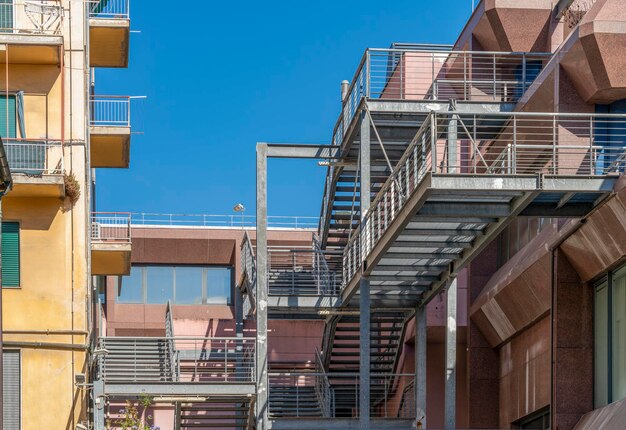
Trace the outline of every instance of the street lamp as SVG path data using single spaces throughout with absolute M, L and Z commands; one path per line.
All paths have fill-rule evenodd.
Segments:
M 237 203 L 233 208 L 234 211 L 237 212 L 241 212 L 241 221 L 242 229 L 244 229 L 245 223 L 245 218 L 244 220 L 245 214 L 245 206 L 241 203 Z

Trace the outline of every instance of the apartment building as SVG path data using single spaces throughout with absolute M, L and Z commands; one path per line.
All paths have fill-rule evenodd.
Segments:
M 107 420 L 115 427 L 123 401 L 139 402 L 149 396 L 150 412 L 162 428 L 291 429 L 520 428 L 574 430 L 623 428 L 625 409 L 623 327 L 624 305 L 624 173 L 626 154 L 626 85 L 622 72 L 626 65 L 626 10 L 621 0 L 482 0 L 452 46 L 400 43 L 366 50 L 352 80 L 341 84 L 342 106 L 328 145 L 257 144 L 257 214 L 254 227 L 242 230 L 134 226 L 131 275 L 102 281 L 106 302 L 99 305 L 100 337 L 94 352 L 93 425 L 104 430 Z M 267 158 L 297 158 L 317 160 L 328 166 L 317 231 L 276 233 L 267 214 Z
M 129 31 L 128 1 L 124 0 L 86 2 L 63 0 L 28 1 L 11 0 L 0 3 L 0 136 L 4 145 L 13 179 L 13 188 L 3 201 L 2 234 L 2 375 L 3 379 L 2 418 L 3 429 L 72 429 L 88 420 L 90 390 L 87 384 L 89 367 L 88 355 L 93 317 L 90 306 L 92 274 L 122 274 L 130 268 L 112 265 L 110 254 L 130 254 L 129 246 L 104 242 L 104 236 L 91 234 L 99 224 L 93 224 L 93 167 L 128 167 L 130 124 L 117 122 L 128 113 L 128 100 L 97 97 L 91 84 L 91 70 L 96 67 L 126 67 L 128 63 Z

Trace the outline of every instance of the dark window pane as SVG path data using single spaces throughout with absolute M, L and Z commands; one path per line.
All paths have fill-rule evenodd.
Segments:
M 175 302 L 178 304 L 202 304 L 202 292 L 203 272 L 203 268 L 199 267 L 190 267 L 178 266 L 175 268 L 176 286 L 176 297 Z
M 142 267 L 131 267 L 131 271 L 129 276 L 124 276 L 121 278 L 121 282 L 118 288 L 117 301 L 119 303 L 143 303 L 142 276 Z
M 231 268 L 209 268 L 207 272 L 207 303 L 214 304 L 230 304 L 231 300 Z
M 173 299 L 173 267 L 164 267 L 155 266 L 151 267 L 147 267 L 147 304 L 164 304 Z

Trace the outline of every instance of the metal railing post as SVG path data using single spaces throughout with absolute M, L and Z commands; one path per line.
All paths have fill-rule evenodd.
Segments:
M 436 115 L 433 110 L 429 117 L 430 122 L 431 146 L 431 172 L 436 174 L 437 160 L 437 151 L 436 147 L 437 143 L 436 128 Z

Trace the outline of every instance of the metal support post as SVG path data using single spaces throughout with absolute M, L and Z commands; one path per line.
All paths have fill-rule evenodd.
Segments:
M 267 301 L 268 289 L 267 274 L 268 270 L 267 263 L 267 144 L 257 144 L 257 233 L 256 237 L 257 243 L 256 256 L 257 278 L 256 301 L 256 320 L 257 324 L 256 341 L 256 388 L 257 394 L 256 409 L 257 430 L 264 430 L 269 429 L 268 416 L 268 388 L 267 341 Z
M 427 404 L 427 310 L 426 306 L 418 306 L 415 316 L 416 331 L 415 348 L 415 380 L 414 384 L 415 392 L 415 399 L 416 423 L 421 424 L 421 428 L 427 428 L 427 422 L 426 418 Z
M 455 429 L 456 401 L 456 361 L 457 319 L 457 281 L 455 277 L 450 283 L 447 292 L 447 304 L 446 309 L 447 317 L 445 363 L 446 361 L 445 403 L 445 429 Z
M 360 430 L 370 429 L 370 348 L 370 283 L 368 278 L 362 276 L 360 282 L 360 350 L 359 383 L 360 392 L 359 411 Z M 367 234 L 366 217 L 369 210 L 371 193 L 370 184 L 371 177 L 370 154 L 370 118 L 364 111 L 361 115 L 360 168 L 361 173 L 360 184 L 361 239 L 361 268 L 366 257 L 365 250 L 369 249 L 368 244 L 370 239 Z
M 243 360 L 244 349 L 243 336 L 243 328 L 244 324 L 243 319 L 243 296 L 241 288 L 235 288 L 235 313 L 236 323 L 235 334 L 238 339 L 236 346 L 236 376 L 238 380 L 242 380 L 245 376 L 245 372 Z
M 105 430 L 106 421 L 105 417 L 106 399 L 104 395 L 104 383 L 103 379 L 93 380 L 93 388 L 92 392 L 94 428 L 94 430 Z
M 447 127 L 447 165 L 448 173 L 459 173 L 458 151 L 457 148 L 457 127 L 458 127 L 456 114 L 451 114 Z

